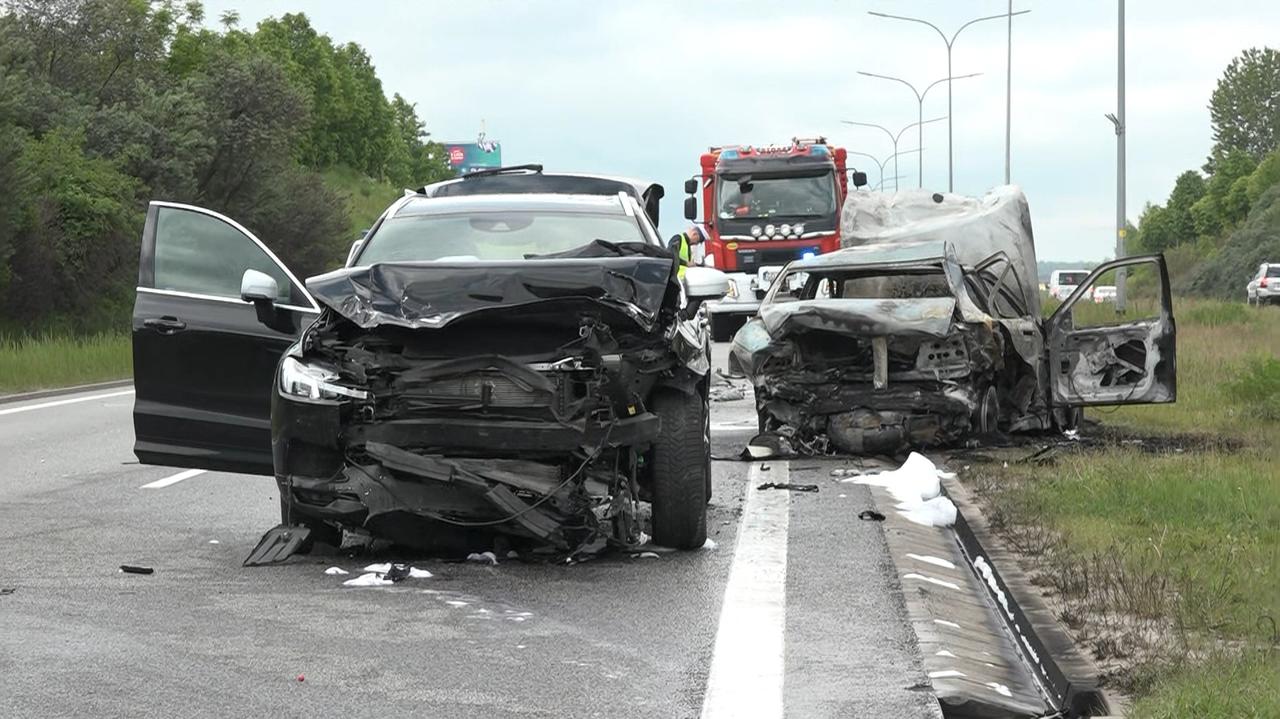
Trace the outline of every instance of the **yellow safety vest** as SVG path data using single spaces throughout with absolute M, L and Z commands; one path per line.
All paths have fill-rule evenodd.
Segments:
M 688 239 L 687 233 L 680 233 L 680 244 L 678 250 L 679 267 L 678 270 L 678 277 L 683 279 L 691 258 L 691 248 Z

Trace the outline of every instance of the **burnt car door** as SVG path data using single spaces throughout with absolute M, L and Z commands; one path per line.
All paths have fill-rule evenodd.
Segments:
M 282 354 L 320 311 L 302 284 L 257 237 L 232 219 L 201 207 L 154 201 L 148 207 L 141 247 L 139 277 L 132 319 L 135 396 L 134 418 L 135 454 L 144 463 L 272 475 L 270 436 L 270 408 L 275 369 Z
M 1046 332 L 1049 351 L 1049 383 L 1053 403 L 1058 406 L 1109 405 L 1174 402 L 1176 397 L 1176 336 L 1166 264 L 1162 255 L 1145 255 L 1125 258 L 1101 265 L 1089 275 L 1047 321 Z M 1131 319 L 1112 313 L 1111 307 L 1092 305 L 1092 290 L 1102 277 L 1112 275 L 1123 269 L 1157 291 L 1159 295 L 1150 301 L 1135 300 L 1130 312 L 1141 319 Z M 1084 326 L 1083 315 L 1092 315 L 1095 326 Z M 1103 324 L 1097 318 L 1112 317 Z

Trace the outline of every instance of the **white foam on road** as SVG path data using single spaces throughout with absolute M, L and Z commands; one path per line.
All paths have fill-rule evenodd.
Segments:
M 784 705 L 786 571 L 790 492 L 761 492 L 755 488 L 764 480 L 760 463 L 751 466 L 740 526 L 725 592 L 701 717 L 705 719 L 724 717 L 782 717 Z M 775 462 L 769 473 L 768 481 L 789 482 L 789 466 L 784 462 Z
M 135 389 L 131 389 L 85 396 L 81 396 L 29 405 L 7 408 L 0 408 L 0 416 L 56 407 L 85 402 L 101 400 L 133 394 Z
M 191 469 L 145 484 L 140 487 L 142 489 L 154 489 L 163 488 L 205 473 L 207 470 L 195 469 Z

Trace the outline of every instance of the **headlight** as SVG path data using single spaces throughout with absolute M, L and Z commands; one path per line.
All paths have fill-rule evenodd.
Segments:
M 772 236 L 775 232 L 775 225 L 769 224 L 764 227 L 764 233 L 769 236 Z
M 791 224 L 782 224 L 779 229 L 781 235 L 785 236 L 791 234 Z
M 758 225 L 753 225 L 750 230 L 750 234 L 754 237 L 760 237 L 763 231 L 762 227 Z
M 792 231 L 797 235 L 804 235 L 804 224 L 798 223 L 792 226 Z
M 368 392 L 349 388 L 334 383 L 338 378 L 337 373 L 327 368 L 303 363 L 291 357 L 285 357 L 281 364 L 279 376 L 279 389 L 283 395 L 313 400 L 335 400 L 345 397 L 360 399 L 368 399 Z
M 728 280 L 727 286 L 726 297 L 736 299 L 738 296 L 737 290 L 736 281 L 732 280 Z

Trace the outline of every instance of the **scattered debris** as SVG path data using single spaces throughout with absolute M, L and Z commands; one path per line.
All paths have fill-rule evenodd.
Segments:
M 941 494 L 940 478 L 955 476 L 940 470 L 924 455 L 912 452 L 900 468 L 846 479 L 842 481 L 886 488 L 898 503 L 897 508 L 900 514 L 911 521 L 928 526 L 950 526 L 954 524 L 957 511 L 951 500 Z
M 714 386 L 709 391 L 709 397 L 712 402 L 724 402 L 735 401 L 744 399 L 745 395 L 744 391 L 739 387 L 732 385 L 726 386 Z
M 220 540 L 209 540 L 208 543 L 209 544 L 215 545 L 220 544 Z
M 373 572 L 369 572 L 343 582 L 343 586 L 388 586 L 395 583 L 388 579 L 384 579 L 382 574 Z
M 350 572 L 339 567 L 334 566 L 326 569 L 324 572 L 327 575 L 346 575 Z
M 711 538 L 707 538 L 701 548 L 704 550 L 713 550 L 717 548 L 718 544 Z
M 655 552 L 649 551 L 645 551 L 643 552 L 636 553 L 629 555 L 633 558 L 642 559 L 657 559 L 661 556 Z
M 300 683 L 305 681 L 305 677 L 302 673 L 296 676 L 296 681 Z
M 478 553 L 472 553 L 467 556 L 467 562 L 495 565 L 498 565 L 498 560 L 495 554 L 489 551 Z
M 342 582 L 344 586 L 387 586 L 406 579 L 421 579 L 430 578 L 435 575 L 426 570 L 417 568 L 405 563 L 377 563 L 365 566 L 363 575 Z M 326 570 L 326 574 L 347 574 L 341 570 L 335 572 L 331 570 L 339 568 L 334 567 Z
M 383 577 L 393 582 L 399 582 L 409 577 L 410 571 L 409 565 L 401 563 L 393 563 L 389 571 Z
M 858 514 L 858 519 L 866 521 L 884 521 L 886 516 L 876 510 L 864 510 Z
M 757 490 L 762 490 L 775 489 L 802 492 L 817 493 L 819 489 L 818 485 L 814 484 L 776 483 L 771 482 L 758 485 Z
M 154 569 L 150 567 L 146 567 L 130 565 L 120 565 L 120 571 L 124 573 L 149 575 L 154 573 Z
M 283 561 L 300 549 L 312 532 L 308 526 L 279 524 L 266 532 L 242 564 L 247 567 L 276 563 Z
M 14 594 L 16 590 L 16 587 L 4 587 L 0 589 L 0 596 L 9 595 Z

